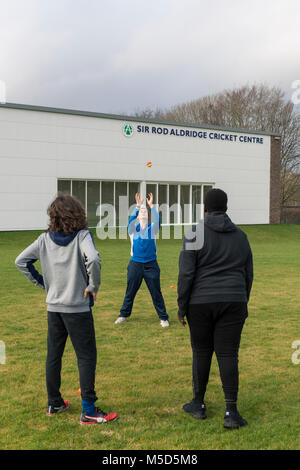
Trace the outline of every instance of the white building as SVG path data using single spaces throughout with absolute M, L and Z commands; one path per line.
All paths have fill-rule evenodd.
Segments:
M 42 229 L 47 227 L 46 209 L 58 190 L 68 191 L 79 198 L 86 208 L 90 227 L 96 226 L 99 220 L 96 211 L 99 204 L 112 203 L 116 206 L 115 226 L 119 225 L 118 201 L 120 196 L 128 195 L 130 205 L 134 203 L 134 194 L 141 189 L 140 182 L 146 182 L 146 192 L 153 192 L 156 204 L 191 204 L 191 208 L 183 221 L 180 210 L 171 213 L 164 224 L 193 223 L 197 221 L 196 204 L 203 204 L 204 193 L 211 187 L 221 188 L 228 193 L 228 214 L 236 224 L 260 224 L 279 223 L 280 136 L 246 130 L 212 128 L 208 126 L 141 120 L 135 118 L 80 111 L 7 103 L 0 105 L 0 184 L 1 190 L 0 231 Z

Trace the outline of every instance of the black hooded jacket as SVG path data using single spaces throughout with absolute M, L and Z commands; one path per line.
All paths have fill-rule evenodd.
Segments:
M 222 302 L 248 302 L 253 280 L 253 265 L 251 249 L 246 234 L 233 223 L 225 212 L 212 212 L 205 215 L 204 220 L 194 227 L 185 236 L 179 259 L 178 292 L 178 299 L 179 315 L 183 316 L 187 313 L 189 304 L 196 304 Z

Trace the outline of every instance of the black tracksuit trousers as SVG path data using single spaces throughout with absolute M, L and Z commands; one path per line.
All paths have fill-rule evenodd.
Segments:
M 190 304 L 187 316 L 187 320 L 189 325 L 193 358 L 193 379 L 194 399 L 198 401 L 203 402 L 209 377 L 212 356 L 214 351 L 218 362 L 223 389 L 226 401 L 231 402 L 237 402 L 239 380 L 238 365 L 238 353 L 243 325 L 247 316 L 247 303 L 243 302 L 216 302 L 218 303 L 200 304 L 194 305 Z
M 46 372 L 46 381 L 48 396 L 48 405 L 60 406 L 63 402 L 60 392 L 62 358 L 67 338 L 69 335 L 77 357 L 82 400 L 95 402 L 97 398 L 94 387 L 95 383 L 95 374 L 97 358 L 97 354 L 93 316 L 91 311 L 86 312 L 68 313 L 48 312 L 48 326 Z

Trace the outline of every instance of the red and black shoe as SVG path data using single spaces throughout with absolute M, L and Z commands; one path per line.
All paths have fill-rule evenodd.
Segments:
M 67 410 L 68 409 L 70 405 L 68 401 L 66 400 L 64 400 L 64 402 L 62 405 L 58 406 L 49 405 L 46 414 L 50 416 L 51 416 L 55 414 L 60 413 Z
M 117 418 L 117 414 L 115 413 L 106 413 L 100 409 L 96 407 L 94 412 L 91 416 L 86 413 L 82 412 L 80 420 L 80 424 L 98 424 L 105 423 L 116 420 Z

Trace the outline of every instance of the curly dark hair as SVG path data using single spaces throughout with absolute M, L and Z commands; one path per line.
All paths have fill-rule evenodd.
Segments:
M 63 231 L 67 236 L 77 231 L 88 228 L 88 224 L 85 210 L 79 200 L 72 196 L 64 193 L 58 193 L 57 197 L 53 201 L 49 206 L 47 210 L 48 217 L 50 218 L 47 231 L 56 231 L 58 232 Z

